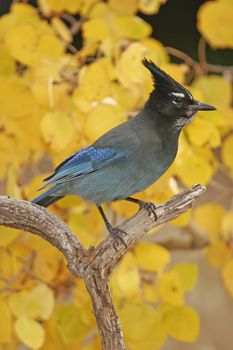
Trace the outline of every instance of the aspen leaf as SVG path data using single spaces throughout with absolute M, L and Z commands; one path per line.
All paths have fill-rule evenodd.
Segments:
M 149 37 L 142 40 L 141 39 L 141 44 L 142 44 L 152 52 L 156 54 L 157 58 L 156 62 L 164 64 L 169 62 L 169 58 L 168 53 L 167 53 L 165 48 L 161 42 L 153 38 Z
M 216 0 L 218 1 L 209 1 L 204 3 L 200 8 L 198 12 L 198 28 L 201 33 L 211 46 L 218 48 L 233 48 L 233 33 L 232 29 L 233 17 L 233 5 L 232 1 Z
M 221 233 L 224 238 L 224 239 L 228 240 L 232 240 L 233 236 L 233 211 L 228 211 L 230 212 L 226 212 L 223 217 L 221 229 Z
M 0 316 L 1 314 L 0 321 L 0 344 L 9 343 L 11 342 L 12 336 L 12 324 L 11 315 L 9 310 L 5 302 L 1 301 L 0 302 Z
M 203 157 L 199 155 L 194 153 L 186 156 L 180 152 L 180 159 L 176 161 L 175 166 L 175 170 L 177 174 L 182 180 L 183 182 L 189 186 L 190 186 L 194 183 L 202 183 L 203 185 L 207 184 L 210 180 L 213 174 L 213 169 L 207 160 Z
M 155 304 L 158 300 L 159 297 L 154 285 L 151 283 L 143 283 L 143 299 L 147 302 L 153 304 Z
M 123 258 L 120 263 L 120 264 L 117 269 L 113 272 L 111 279 L 111 284 L 113 287 L 114 293 L 120 297 L 127 297 L 129 298 L 139 294 L 140 282 L 140 278 L 137 264 L 136 260 L 132 254 L 133 253 L 127 253 Z
M 75 341 L 85 336 L 85 335 L 89 330 L 89 324 L 88 326 L 84 324 L 81 320 L 80 315 L 80 310 L 76 306 L 67 304 L 63 304 L 65 305 L 59 305 L 57 308 L 55 315 L 55 320 L 60 333 L 64 342 L 67 343 Z M 83 307 L 87 306 L 84 303 Z
M 196 264 L 190 263 L 179 263 L 175 265 L 172 270 L 178 273 L 181 284 L 184 291 L 188 291 L 194 288 L 195 285 L 197 281 L 198 273 L 198 267 Z
M 91 142 L 95 140 L 99 137 L 112 128 L 125 121 L 126 121 L 126 117 L 124 113 L 121 111 L 119 107 L 108 105 L 103 104 L 99 104 L 94 108 L 91 111 L 88 115 L 87 120 L 85 124 L 85 133 Z
M 202 91 L 203 98 L 205 102 L 215 106 L 230 106 L 232 98 L 232 87 L 230 82 L 221 77 L 217 75 L 208 75 L 210 76 L 206 76 L 198 77 L 193 83 L 193 87 Z
M 38 2 L 41 9 L 45 15 L 49 15 L 52 12 L 56 12 L 58 13 L 63 12 L 67 12 L 72 14 L 76 14 L 79 11 L 81 3 L 81 0 L 39 0 Z
M 48 112 L 41 121 L 41 129 L 42 135 L 46 143 L 51 147 L 53 151 L 58 152 L 66 148 L 71 141 L 74 135 L 74 127 L 72 122 L 70 118 L 65 113 L 59 112 Z
M 193 123 L 189 125 L 186 129 L 186 131 L 190 141 L 195 145 L 199 146 L 210 145 L 210 147 L 216 147 L 220 146 L 221 142 L 220 136 L 218 131 L 216 127 L 210 121 L 198 118 L 196 118 Z
M 175 306 L 167 311 L 164 315 L 163 319 L 164 325 L 168 334 L 175 339 L 186 342 L 190 342 L 190 343 L 195 341 L 199 333 L 200 323 L 199 317 L 196 311 L 186 306 L 180 305 L 182 306 Z
M 233 177 L 233 135 L 229 135 L 224 141 L 222 146 L 221 153 L 224 164 L 228 167 L 229 167 L 232 177 Z
M 124 332 L 126 335 L 126 340 L 131 340 L 136 341 L 145 340 L 153 330 L 153 328 L 156 322 L 156 317 L 155 310 L 150 306 L 146 304 L 128 302 L 124 307 L 118 310 Z
M 2 247 L 6 247 L 20 235 L 20 234 L 19 230 L 2 226 L 0 226 L 0 246 Z
M 16 64 L 14 60 L 8 52 L 2 48 L 0 48 L 0 75 L 5 75 L 7 76 L 12 74 L 15 72 Z
M 223 278 L 224 284 L 226 288 L 232 297 L 233 297 L 233 259 L 230 259 L 225 265 L 222 272 L 222 276 Z
M 175 219 L 171 221 L 172 224 L 179 227 L 184 227 L 188 225 L 190 221 L 191 217 L 191 210 L 188 210 L 188 211 L 182 214 Z
M 103 19 L 99 18 L 94 18 L 85 22 L 82 28 L 83 32 L 84 39 L 87 40 L 95 42 L 98 42 L 106 38 L 110 35 L 109 29 L 107 24 Z
M 110 9 L 121 15 L 131 15 L 135 13 L 136 13 L 138 0 L 127 0 L 129 1 L 121 0 L 110 0 L 108 1 Z
M 232 256 L 232 251 L 230 247 L 223 241 L 220 241 L 220 240 L 213 243 L 207 248 L 206 253 L 208 260 L 212 266 L 213 266 L 216 268 L 221 269 L 229 260 Z
M 40 284 L 32 289 L 31 291 L 24 291 L 16 293 L 11 295 L 9 299 L 9 304 L 11 309 L 13 313 L 16 317 L 22 317 L 37 318 L 45 320 L 49 318 L 53 309 L 54 305 L 54 296 L 52 290 L 44 284 Z
M 18 120 L 25 117 L 29 115 L 33 112 L 34 108 L 34 103 L 33 98 L 29 89 L 26 85 L 22 79 L 16 76 L 12 76 L 7 78 L 0 77 L 0 113 L 7 116 Z M 14 103 L 11 102 L 14 101 Z
M 160 6 L 166 2 L 168 0 L 139 0 L 139 2 L 138 6 L 139 10 L 147 15 L 151 15 L 157 13 L 159 10 Z
M 118 30 L 118 35 L 129 39 L 138 40 L 142 39 L 150 35 L 152 31 L 152 29 L 150 25 L 146 22 L 144 22 L 141 18 L 134 16 L 115 16 L 113 19 L 113 23 Z
M 140 243 L 136 245 L 134 252 L 139 266 L 143 269 L 145 269 L 151 271 L 157 271 L 159 270 L 170 261 L 170 255 L 167 249 L 163 248 L 163 247 L 156 244 L 140 242 Z
M 160 297 L 163 301 L 168 303 L 172 305 L 178 305 L 183 304 L 184 298 L 184 292 L 182 284 L 179 275 L 176 271 L 171 271 L 166 272 L 159 278 L 157 287 L 158 293 Z
M 43 345 L 45 338 L 45 333 L 43 327 L 36 321 L 30 318 L 26 317 L 21 317 L 15 321 L 15 330 L 17 335 L 22 342 L 26 345 L 32 349 L 38 349 Z
M 37 47 L 39 38 L 37 30 L 32 26 L 28 24 L 23 24 L 14 27 L 9 31 L 5 38 L 5 44 L 7 49 L 15 59 L 27 65 L 30 65 L 34 63 L 34 53 Z
M 180 65 L 171 63 L 164 63 L 161 65 L 161 69 L 162 69 L 168 73 L 170 75 L 176 80 L 182 84 L 186 83 L 185 82 L 185 75 L 188 71 L 188 69 L 187 65 L 183 64 Z
M 194 214 L 194 219 L 199 227 L 205 230 L 209 234 L 212 239 L 216 239 L 219 234 L 220 234 L 221 222 L 223 218 L 224 212 L 224 208 L 218 204 L 216 203 L 207 203 L 200 205 L 195 209 Z
M 59 20 L 61 19 L 57 17 L 53 17 L 51 23 L 55 31 L 60 37 L 62 39 L 66 42 L 70 43 L 72 40 L 72 36 L 68 28 L 62 20 Z
M 3 248 L 5 247 L 0 247 L 0 263 L 1 261 L 0 268 L 0 276 L 2 276 L 4 278 L 9 279 L 14 278 L 18 271 L 22 266 L 22 263 L 20 263 L 15 254 L 9 253 L 10 252 Z

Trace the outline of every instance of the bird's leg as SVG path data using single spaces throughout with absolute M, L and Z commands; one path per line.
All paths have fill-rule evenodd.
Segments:
M 155 204 L 154 203 L 145 201 L 130 197 L 127 197 L 125 200 L 138 204 L 141 207 L 139 208 L 144 208 L 148 213 L 151 218 L 152 216 L 155 221 L 157 220 L 156 208 L 157 208 Z
M 97 206 L 98 209 L 104 221 L 106 227 L 109 233 L 115 237 L 116 239 L 120 240 L 123 245 L 127 247 L 127 246 L 123 238 L 122 239 L 122 234 L 127 235 L 125 231 L 121 230 L 120 228 L 114 227 L 111 225 L 106 216 L 101 206 Z

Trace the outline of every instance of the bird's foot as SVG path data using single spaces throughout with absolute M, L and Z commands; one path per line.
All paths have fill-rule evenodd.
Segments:
M 138 204 L 141 206 L 139 207 L 145 209 L 148 213 L 149 217 L 155 221 L 158 219 L 156 212 L 156 210 L 157 208 L 155 204 L 151 202 L 147 202 L 145 201 L 139 200 Z
M 110 225 L 108 225 L 107 228 L 109 232 L 114 238 L 115 241 L 114 246 L 117 251 L 118 244 L 119 242 L 125 246 L 127 249 L 127 245 L 123 238 L 123 235 L 127 235 L 127 233 L 123 230 L 117 227 L 114 227 Z

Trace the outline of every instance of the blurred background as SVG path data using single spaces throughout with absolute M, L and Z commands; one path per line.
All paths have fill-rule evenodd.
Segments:
M 152 88 L 151 77 L 141 63 L 143 57 L 151 59 L 189 89 L 196 98 L 217 107 L 215 112 L 199 112 L 194 122 L 182 132 L 176 161 L 163 177 L 138 197 L 156 203 L 164 201 L 192 184 L 199 183 L 207 187 L 205 194 L 199 199 L 194 208 L 172 222 L 148 234 L 125 255 L 112 275 L 111 284 L 114 303 L 122 323 L 127 349 L 134 350 L 224 350 L 232 350 L 233 298 L 233 120 L 232 95 L 233 59 L 233 0 L 196 1 L 168 0 L 58 0 L 14 1 L 0 0 L 0 194 L 30 200 L 37 195 L 43 179 L 51 173 L 56 165 L 70 154 L 91 143 L 106 131 L 133 116 L 142 108 Z M 73 279 L 66 267 L 66 263 L 60 253 L 37 236 L 0 226 L 0 350 L 32 349 L 93 350 L 101 348 L 89 297 L 81 280 Z M 95 207 L 74 196 L 68 196 L 49 209 L 65 221 L 86 247 L 97 244 L 107 235 L 102 221 Z M 136 211 L 135 205 L 118 202 L 105 206 L 112 223 L 117 224 Z

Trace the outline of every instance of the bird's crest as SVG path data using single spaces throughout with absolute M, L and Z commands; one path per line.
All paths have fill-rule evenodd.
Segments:
M 171 92 L 178 93 L 182 93 L 186 95 L 186 89 L 176 81 L 169 75 L 158 67 L 155 63 L 150 60 L 147 60 L 145 57 L 142 61 L 143 65 L 151 72 L 153 79 L 155 87 L 156 85 L 156 90 L 163 89 L 170 90 Z

